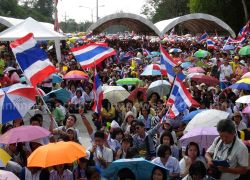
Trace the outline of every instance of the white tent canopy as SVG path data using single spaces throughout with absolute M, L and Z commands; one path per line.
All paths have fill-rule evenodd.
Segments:
M 34 34 L 34 38 L 37 40 L 54 40 L 55 42 L 57 57 L 57 58 L 60 62 L 61 58 L 60 45 L 60 40 L 66 39 L 67 38 L 63 35 L 55 31 L 49 29 L 39 22 L 30 17 L 28 18 L 22 22 L 16 25 L 11 27 L 0 33 L 0 41 L 13 41 L 18 38 L 22 37 L 32 32 Z
M 24 19 L 20 19 L 8 17 L 0 16 L 0 24 L 2 24 L 7 27 L 10 28 L 8 27 L 14 26 L 24 21 Z M 39 22 L 42 24 L 47 28 L 51 30 L 54 30 L 54 25 L 50 23 L 44 22 Z

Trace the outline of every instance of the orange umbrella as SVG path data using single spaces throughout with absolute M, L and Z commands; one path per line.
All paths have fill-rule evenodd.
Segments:
M 88 74 L 85 73 L 85 72 L 78 70 L 73 70 L 64 75 L 63 79 L 72 80 L 82 80 L 88 78 Z
M 46 144 L 48 145 L 41 146 L 34 151 L 28 158 L 28 167 L 40 167 L 44 168 L 49 167 L 56 165 L 68 163 L 71 163 L 78 159 L 87 155 L 86 152 L 85 148 L 79 144 L 74 142 L 66 142 L 63 141 L 59 142 Z

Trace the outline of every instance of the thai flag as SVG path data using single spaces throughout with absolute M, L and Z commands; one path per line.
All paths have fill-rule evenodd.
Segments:
M 237 38 L 235 39 L 242 39 L 240 38 L 245 37 L 246 34 L 250 34 L 250 29 L 249 24 L 250 26 L 250 22 L 249 20 L 243 28 L 242 28 L 238 34 Z
M 174 69 L 177 65 L 178 67 L 178 62 L 175 61 L 167 52 L 162 46 L 160 46 L 161 58 L 161 72 L 163 75 L 167 75 L 170 83 L 173 83 L 174 81 L 174 79 L 176 75 L 182 80 L 185 79 L 185 75 L 182 73 L 175 74 L 177 73 L 173 71 L 175 70 Z
M 95 69 L 94 80 L 93 90 L 94 94 L 94 104 L 92 108 L 92 110 L 98 113 L 99 115 L 101 111 L 103 97 L 103 93 L 102 88 L 101 81 L 98 74 L 97 73 Z
M 171 109 L 169 111 L 169 115 L 172 119 L 173 118 L 177 116 L 181 113 L 185 111 L 188 107 L 193 106 L 191 105 L 198 107 L 199 105 L 192 97 L 192 96 L 180 79 L 177 77 L 175 80 L 170 96 L 167 103 L 172 105 Z
M 206 41 L 207 45 L 207 48 L 210 49 L 214 49 L 215 47 L 215 43 L 212 39 L 208 38 Z
M 205 31 L 204 35 L 203 33 L 199 39 L 199 43 L 203 42 L 204 41 L 208 38 L 208 35 Z
M 10 45 L 18 63 L 25 76 L 30 82 L 33 86 L 35 86 L 51 75 L 57 71 L 55 67 L 50 61 L 45 51 L 41 49 L 38 45 L 36 40 L 34 38 L 33 33 L 30 33 L 23 37 L 18 39 L 10 44 Z
M 88 33 L 85 37 L 85 39 L 91 39 L 93 36 L 93 32 Z
M 95 66 L 107 58 L 113 55 L 116 55 L 116 51 L 112 48 L 108 47 L 106 43 L 100 43 L 98 44 L 90 44 L 75 48 L 72 48 L 71 50 L 75 57 L 82 67 L 83 68 L 90 68 Z

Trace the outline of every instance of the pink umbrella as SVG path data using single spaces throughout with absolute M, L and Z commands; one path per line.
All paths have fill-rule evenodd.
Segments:
M 43 138 L 49 136 L 50 132 L 47 130 L 39 126 L 33 126 L 27 125 L 23 126 L 22 126 L 14 128 L 11 129 L 2 135 L 0 137 L 0 142 L 3 144 L 10 144 L 20 142 L 26 142 L 31 141 L 37 139 Z
M 244 114 L 250 113 L 250 105 L 249 105 L 243 109 L 242 113 L 246 113 Z
M 250 78 L 250 72 L 248 72 L 244 74 L 241 78 L 242 79 L 246 78 Z
M 192 67 L 190 68 L 189 68 L 187 72 L 188 74 L 193 73 L 204 73 L 205 71 L 203 68 L 199 67 Z

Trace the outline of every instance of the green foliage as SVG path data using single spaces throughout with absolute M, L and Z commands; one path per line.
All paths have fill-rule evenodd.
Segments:
M 75 22 L 75 20 L 73 19 L 69 19 L 67 20 L 65 21 L 67 22 L 61 22 L 60 24 L 60 28 L 61 28 L 63 32 L 67 33 L 68 32 L 86 32 L 89 27 L 90 27 L 92 23 L 88 21 L 79 23 Z
M 193 13 L 205 13 L 213 15 L 223 20 L 224 21 L 237 33 L 240 29 L 245 24 L 244 13 L 243 5 L 241 0 L 235 1 L 237 0 L 189 0 L 189 4 L 190 12 Z M 247 5 L 248 11 L 250 11 L 250 1 L 246 1 Z
M 28 3 L 28 1 L 21 1 L 23 2 L 16 0 L 0 0 L 0 16 L 4 16 L 18 18 L 24 19 L 28 17 L 32 17 L 38 21 L 51 22 L 53 21 L 52 17 L 53 9 L 53 1 L 51 0 L 32 0 L 34 1 Z

